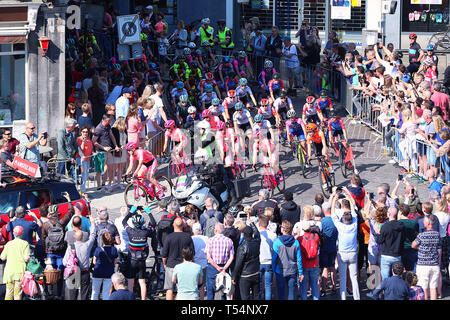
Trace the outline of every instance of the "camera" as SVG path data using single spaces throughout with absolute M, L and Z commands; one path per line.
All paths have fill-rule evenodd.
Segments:
M 369 195 L 369 199 L 372 200 L 373 200 L 375 196 L 373 192 L 370 192 Z
M 48 135 L 47 131 L 46 133 L 45 131 L 43 134 L 43 139 L 47 139 Z
M 247 218 L 247 214 L 245 212 L 241 212 L 238 214 L 238 218 L 244 220 L 248 219 Z
M 337 194 L 341 194 L 343 190 L 343 188 L 339 186 L 340 187 L 336 187 L 336 192 Z

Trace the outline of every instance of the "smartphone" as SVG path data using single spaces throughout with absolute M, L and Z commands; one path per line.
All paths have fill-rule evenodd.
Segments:
M 410 192 L 412 196 L 413 195 L 415 194 L 415 189 L 414 188 L 412 189 L 411 190 Z
M 46 139 L 47 139 L 48 133 L 46 132 L 43 133 L 43 138 Z
M 402 174 L 398 174 L 398 180 L 402 181 L 403 179 L 403 175 Z
M 375 193 L 371 192 L 369 194 L 369 199 L 372 200 L 374 199 L 374 194 Z

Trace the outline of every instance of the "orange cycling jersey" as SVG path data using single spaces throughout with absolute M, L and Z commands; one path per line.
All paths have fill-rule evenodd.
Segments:
M 322 138 L 325 139 L 323 132 L 320 130 L 316 130 L 312 136 L 308 135 L 307 138 L 307 143 L 312 143 L 310 142 L 318 143 L 322 143 Z

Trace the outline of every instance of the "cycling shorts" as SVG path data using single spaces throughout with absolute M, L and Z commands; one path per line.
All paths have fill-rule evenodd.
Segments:
M 340 136 L 341 139 L 344 139 L 344 134 L 342 129 L 338 130 L 333 130 L 332 128 L 332 137 L 335 137 Z
M 238 124 L 238 128 L 244 131 L 245 133 L 247 130 L 251 130 L 251 127 L 250 122 L 249 122 L 242 124 Z
M 316 157 L 321 156 L 322 154 L 323 145 L 324 144 L 320 143 L 313 142 L 313 144 L 315 148 L 316 153 Z
M 155 173 L 157 169 L 157 161 L 156 159 L 152 159 L 154 160 L 142 164 L 141 171 L 143 170 L 144 171 L 141 177 L 144 176 L 149 173 L 151 175 L 149 176 L 154 176 Z

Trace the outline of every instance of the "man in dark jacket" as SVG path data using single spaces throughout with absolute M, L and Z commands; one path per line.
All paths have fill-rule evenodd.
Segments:
M 289 190 L 284 192 L 284 203 L 281 204 L 281 212 L 280 210 L 281 220 L 283 221 L 287 220 L 288 221 L 293 225 L 300 221 L 300 209 L 298 205 L 293 201 L 293 193 Z
M 246 226 L 243 231 L 243 241 L 239 246 L 236 253 L 236 261 L 235 268 L 232 274 L 233 285 L 239 282 L 239 284 L 241 299 L 245 301 L 250 299 L 254 300 L 259 299 L 260 283 L 260 278 L 259 274 L 260 264 L 259 258 L 260 250 L 260 243 L 261 241 L 259 232 L 255 224 L 251 222 L 251 227 Z M 253 294 L 252 298 L 250 294 L 251 290 Z
M 397 208 L 393 207 L 389 207 L 388 211 L 388 215 L 389 221 L 387 222 L 381 227 L 380 234 L 376 240 L 377 244 L 381 245 L 381 272 L 382 280 L 387 279 L 391 274 L 392 264 L 397 261 L 401 261 L 403 250 L 403 244 L 406 236 L 405 225 L 401 222 L 397 220 Z
M 402 278 L 403 270 L 404 268 L 402 262 L 396 262 L 392 264 L 392 271 L 393 275 L 388 278 L 383 280 L 380 286 L 379 286 L 374 290 L 373 294 L 368 294 L 367 296 L 374 299 L 378 300 L 381 292 L 385 293 L 384 294 L 384 300 L 408 300 L 409 296 L 409 287 L 407 283 Z
M 274 209 L 274 217 L 273 222 L 277 223 L 281 223 L 280 212 L 277 201 L 272 199 L 269 199 L 269 192 L 268 190 L 264 188 L 259 190 L 258 197 L 258 201 L 252 204 L 252 216 L 256 216 L 263 215 L 264 213 L 265 208 L 269 207 Z

